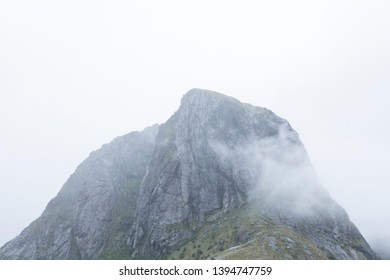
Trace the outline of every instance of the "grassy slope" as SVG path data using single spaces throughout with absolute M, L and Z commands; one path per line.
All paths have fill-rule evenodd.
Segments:
M 276 225 L 258 215 L 250 208 L 242 208 L 242 209 L 232 212 L 215 221 L 207 223 L 201 227 L 194 237 L 168 256 L 168 259 L 239 259 L 243 260 L 248 259 L 328 259 L 328 256 L 310 241 L 300 235 L 296 234 L 293 230 L 286 226 Z

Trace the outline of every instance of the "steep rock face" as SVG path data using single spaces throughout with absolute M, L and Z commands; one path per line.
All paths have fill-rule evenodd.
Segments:
M 166 123 L 120 137 L 90 155 L 67 181 L 59 193 L 48 205 L 44 213 L 17 237 L 0 248 L 0 259 L 125 259 L 129 258 L 222 259 L 373 259 L 378 258 L 350 220 L 346 212 L 329 195 L 319 182 L 298 134 L 292 129 L 288 122 L 267 109 L 244 104 L 233 98 L 214 92 L 194 88 L 183 96 L 180 108 Z
M 297 134 L 287 122 L 265 108 L 254 107 L 218 93 L 197 89 L 193 89 L 182 98 L 181 107 L 166 123 L 162 125 L 156 138 L 156 147 L 141 188 L 136 213 L 136 219 L 130 232 L 128 241 L 133 257 L 158 258 L 170 254 L 193 239 L 199 238 L 199 234 L 208 222 L 219 221 L 230 212 L 239 209 L 254 209 L 260 214 L 259 219 L 265 219 L 274 227 L 282 227 L 296 236 L 301 236 L 325 258 L 351 259 L 376 257 L 357 229 L 350 221 L 345 211 L 333 201 L 318 182 L 305 150 Z M 235 236 L 223 246 L 239 246 L 243 241 Z M 301 258 L 319 258 L 312 250 L 299 256 Z M 257 233 L 253 232 L 247 236 L 246 241 L 256 240 Z M 278 258 L 294 258 L 291 254 L 286 253 Z M 211 232 L 222 233 L 215 228 Z
M 240 141 L 252 133 L 263 135 L 275 133 L 268 125 L 253 127 L 244 126 L 239 139 L 235 139 L 234 131 L 226 131 L 234 127 L 240 127 L 250 117 L 244 107 L 240 106 L 237 100 L 215 93 L 195 89 L 189 92 L 183 97 L 180 109 L 161 127 L 156 139 L 156 148 L 142 186 L 137 208 L 137 221 L 133 228 L 133 232 L 130 239 L 134 239 L 132 246 L 137 251 L 140 245 L 141 255 L 160 256 L 168 252 L 182 240 L 189 237 L 198 225 L 214 214 L 218 216 L 230 209 L 238 207 L 246 198 L 247 190 L 244 178 L 246 174 L 239 174 L 239 170 L 232 170 L 232 166 L 219 164 L 219 159 L 217 153 L 213 151 L 211 141 L 216 138 L 225 138 L 227 142 Z M 262 121 L 262 115 L 269 113 L 264 108 L 256 112 L 260 115 L 254 120 Z M 141 240 L 145 240 L 144 244 L 140 244 Z
M 133 132 L 118 138 L 94 152 L 84 161 L 80 165 L 70 177 L 58 194 L 47 206 L 43 214 L 28 227 L 17 237 L 3 246 L 0 250 L 0 259 L 85 259 L 108 258 L 123 258 L 127 256 L 124 234 L 129 230 L 133 221 L 136 202 L 140 185 L 154 148 L 154 140 L 159 126 L 153 126 L 141 132 Z

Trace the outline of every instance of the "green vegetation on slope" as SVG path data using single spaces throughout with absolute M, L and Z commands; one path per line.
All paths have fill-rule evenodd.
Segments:
M 239 259 L 243 260 L 248 259 L 328 259 L 327 255 L 323 253 L 320 249 L 307 239 L 297 234 L 290 228 L 286 226 L 277 225 L 263 218 L 252 209 L 247 206 L 238 210 L 231 212 L 212 222 L 208 222 L 198 230 L 194 237 L 168 256 L 168 259 Z

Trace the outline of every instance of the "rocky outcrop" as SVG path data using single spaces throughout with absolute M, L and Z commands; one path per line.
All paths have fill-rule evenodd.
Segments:
M 156 141 L 156 147 L 147 173 L 142 184 L 136 212 L 136 218 L 128 240 L 133 255 L 149 258 L 158 258 L 173 252 L 195 237 L 206 223 L 216 221 L 233 210 L 251 208 L 275 226 L 282 226 L 297 236 L 301 236 L 325 255 L 340 259 L 371 258 L 376 257 L 342 208 L 332 200 L 326 191 L 318 182 L 305 150 L 297 134 L 286 121 L 265 108 L 255 107 L 217 93 L 194 88 L 183 97 L 179 110 L 160 128 Z M 230 246 L 239 246 L 242 241 L 230 242 Z M 308 258 L 315 255 L 310 252 L 299 257 Z M 252 232 L 247 239 L 255 238 L 256 232 Z
M 42 215 L 13 240 L 5 244 L 0 250 L 0 259 L 71 259 L 126 258 L 128 253 L 125 246 L 125 236 L 132 224 L 139 188 L 154 148 L 154 139 L 159 126 L 153 126 L 141 132 L 133 132 L 117 138 L 94 152 L 83 162 L 70 177 L 58 194 L 47 206 Z
M 166 123 L 120 137 L 92 154 L 77 169 L 54 199 L 50 202 L 42 215 L 18 236 L 0 249 L 0 259 L 122 259 L 127 258 L 156 259 L 160 258 L 193 259 L 371 259 L 378 258 L 350 220 L 346 212 L 329 195 L 319 182 L 302 143 L 288 122 L 267 109 L 244 104 L 233 98 L 214 92 L 194 88 L 183 96 L 180 107 Z

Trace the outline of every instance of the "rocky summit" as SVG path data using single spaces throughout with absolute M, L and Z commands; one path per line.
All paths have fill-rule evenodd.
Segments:
M 0 259 L 374 259 L 378 258 L 348 216 L 344 209 L 333 200 L 318 180 L 299 136 L 286 121 L 267 109 L 242 103 L 235 99 L 218 93 L 200 89 L 192 89 L 183 96 L 180 107 L 167 122 L 119 137 L 94 152 L 76 169 L 55 198 L 51 200 L 40 217 L 23 230 L 21 234 L 0 248 Z

